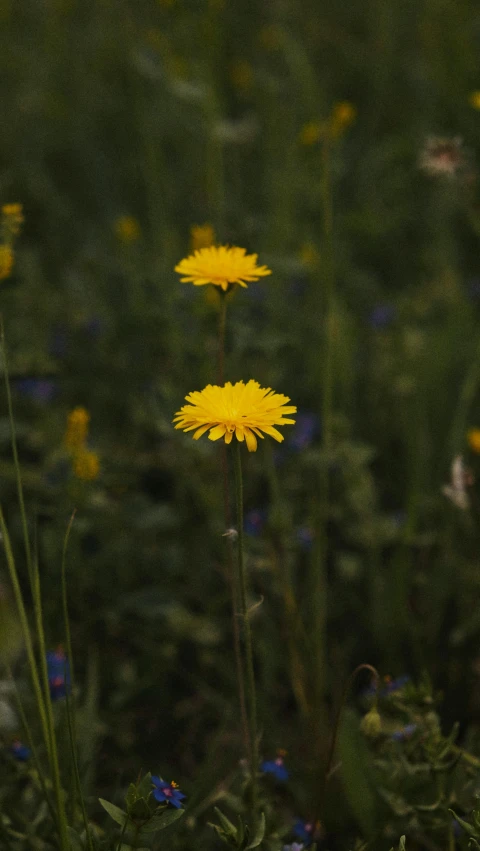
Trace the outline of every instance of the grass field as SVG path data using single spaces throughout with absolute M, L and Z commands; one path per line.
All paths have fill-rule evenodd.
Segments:
M 480 847 L 480 735 L 480 335 L 480 13 L 473 0 L 358 0 L 354 3 L 305 0 L 3 0 L 0 4 L 0 277 L 2 389 L 0 404 L 0 519 L 4 554 L 0 558 L 0 851 L 127 851 L 131 848 L 208 851 L 216 847 L 281 849 L 448 851 Z M 238 440 L 194 440 L 171 422 L 191 391 L 251 379 L 291 400 L 295 424 L 280 425 L 283 443 L 267 433 L 254 452 Z M 211 245 L 241 246 L 271 272 L 243 286 L 181 282 L 177 264 Z M 238 458 L 244 474 L 241 523 Z M 172 777 L 186 797 L 176 801 Z

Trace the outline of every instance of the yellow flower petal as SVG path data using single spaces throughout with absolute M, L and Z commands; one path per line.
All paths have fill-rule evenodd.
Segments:
M 257 440 L 255 436 L 251 430 L 245 427 L 245 438 L 248 450 L 251 452 L 256 451 L 257 447 Z
M 194 430 L 193 438 L 197 439 L 210 429 L 209 439 L 214 441 L 224 437 L 226 444 L 231 444 L 234 435 L 239 442 L 246 441 L 248 450 L 254 452 L 257 448 L 257 436 L 263 439 L 265 433 L 281 443 L 283 436 L 275 426 L 291 425 L 296 421 L 283 415 L 296 412 L 296 407 L 286 404 L 291 400 L 286 395 L 276 393 L 270 388 L 262 388 L 254 379 L 245 383 L 240 381 L 233 385 L 228 381 L 224 386 L 208 385 L 201 391 L 194 391 L 186 396 L 186 404 L 175 415 L 173 420 L 176 429 L 181 429 L 186 432 Z
M 223 437 L 226 431 L 226 427 L 223 425 L 217 425 L 210 431 L 209 438 L 210 440 L 215 441 Z
M 248 255 L 243 247 L 220 245 L 210 245 L 196 250 L 190 255 L 175 266 L 175 271 L 181 275 L 181 282 L 192 283 L 196 286 L 211 284 L 218 286 L 225 291 L 234 283 L 246 288 L 248 282 L 256 281 L 260 278 L 271 274 L 271 270 L 266 267 L 257 265 L 258 254 Z

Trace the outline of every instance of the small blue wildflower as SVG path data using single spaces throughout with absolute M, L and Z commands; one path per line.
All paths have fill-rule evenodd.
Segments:
M 396 731 L 391 734 L 391 739 L 395 741 L 404 741 L 409 738 L 413 735 L 417 728 L 417 724 L 409 724 L 401 729 Z
M 265 761 L 261 763 L 260 770 L 264 773 L 273 774 L 276 779 L 281 782 L 287 781 L 289 777 L 289 772 L 284 763 L 284 752 L 279 751 L 275 760 Z
M 308 412 L 296 414 L 296 422 L 288 440 L 288 446 L 297 451 L 304 449 L 309 447 L 314 439 L 317 435 L 319 430 L 319 419 L 316 414 Z
M 289 845 L 284 845 L 283 847 L 283 851 L 303 851 L 304 846 L 303 843 L 300 843 L 294 842 Z
M 53 399 L 57 391 L 57 385 L 55 381 L 44 379 L 27 378 L 14 381 L 14 385 L 17 391 L 22 395 L 40 404 L 47 404 Z
M 304 526 L 297 528 L 296 534 L 296 538 L 302 549 L 308 551 L 312 548 L 315 535 L 313 530 L 310 527 Z
M 397 313 L 395 306 L 390 304 L 385 303 L 383 304 L 379 304 L 375 306 L 369 315 L 368 320 L 370 327 L 376 330 L 381 330 L 387 327 L 396 319 Z
M 71 682 L 70 673 L 70 667 L 66 655 L 61 647 L 54 651 L 49 651 L 46 655 L 48 679 L 51 699 L 54 701 L 61 699 L 70 691 Z
M 315 827 L 315 824 L 312 822 L 308 822 L 301 819 L 297 819 L 294 824 L 292 829 L 295 835 L 302 840 L 303 843 L 307 845 L 311 842 Z
M 156 800 L 161 803 L 166 802 L 177 808 L 181 807 L 181 801 L 186 797 L 178 788 L 176 782 L 168 783 L 157 776 L 152 776 L 151 780 L 154 788 L 153 795 Z
M 244 521 L 244 530 L 246 534 L 255 537 L 260 535 L 265 525 L 267 517 L 267 513 L 265 509 L 253 509 L 245 514 Z
M 14 740 L 10 747 L 10 750 L 12 754 L 17 760 L 22 762 L 26 761 L 30 758 L 31 754 L 30 749 L 19 740 Z

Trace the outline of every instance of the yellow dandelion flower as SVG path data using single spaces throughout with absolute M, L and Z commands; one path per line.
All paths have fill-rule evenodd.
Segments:
M 470 94 L 469 101 L 470 105 L 476 110 L 480 110 L 480 91 L 476 90 Z
M 317 120 L 312 120 L 303 125 L 299 137 L 300 143 L 306 147 L 315 145 L 321 140 L 324 128 L 323 124 Z
M 12 270 L 14 259 L 14 255 L 12 249 L 9 245 L 4 244 L 0 244 L 0 280 L 4 280 L 10 276 Z
M 86 449 L 82 449 L 74 455 L 72 464 L 74 475 L 79 479 L 85 481 L 93 481 L 98 477 L 100 469 L 100 461 L 97 453 Z
M 88 431 L 90 416 L 87 410 L 84 407 L 78 406 L 68 414 L 67 425 L 64 439 L 64 443 L 68 451 L 75 452 L 83 448 L 88 436 Z
M 204 225 L 194 226 L 191 227 L 191 250 L 196 251 L 211 246 L 215 241 L 215 231 L 212 225 L 206 222 Z
M 2 206 L 1 210 L 2 212 L 2 223 L 5 230 L 9 236 L 17 236 L 24 221 L 23 210 L 21 203 L 10 203 Z
M 467 439 L 469 446 L 474 453 L 480 454 L 480 428 L 473 428 L 468 431 L 467 435 Z
M 212 284 L 221 287 L 223 291 L 227 291 L 230 285 L 237 284 L 246 288 L 248 282 L 256 281 L 261 277 L 271 275 L 271 270 L 264 266 L 257 266 L 257 254 L 247 255 L 244 248 L 221 245 L 208 247 L 198 250 L 175 266 L 175 271 L 182 275 L 181 282 L 190 282 L 197 286 Z
M 354 105 L 347 101 L 336 103 L 331 114 L 329 123 L 330 135 L 334 138 L 338 138 L 354 121 L 356 117 L 357 111 Z
M 140 236 L 140 226 L 137 220 L 131 216 L 120 216 L 115 222 L 114 226 L 115 234 L 119 240 L 125 244 L 129 244 L 138 240 Z
M 234 434 L 239 442 L 245 441 L 250 452 L 257 450 L 257 437 L 264 438 L 263 432 L 279 442 L 283 442 L 284 436 L 273 426 L 277 425 L 294 424 L 295 420 L 285 418 L 285 415 L 295 413 L 298 408 L 285 404 L 290 401 L 289 397 L 276 393 L 269 388 L 261 388 L 258 382 L 251 380 L 246 383 L 240 381 L 233 385 L 228 381 L 224 386 L 208 385 L 204 390 L 190 393 L 186 398 L 187 403 L 174 417 L 175 428 L 187 431 L 195 430 L 193 438 L 197 440 L 210 429 L 209 438 L 212 442 L 224 437 L 225 444 L 231 444 Z

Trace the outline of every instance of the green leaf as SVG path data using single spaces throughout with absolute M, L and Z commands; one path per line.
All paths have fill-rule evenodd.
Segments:
M 464 820 L 460 817 L 451 809 L 448 810 L 453 816 L 460 826 L 466 831 L 469 836 L 474 837 L 478 836 L 478 833 L 474 826 Z
M 238 815 L 237 822 L 238 820 L 237 835 L 237 842 L 240 848 L 242 846 L 245 838 L 245 832 L 244 825 L 242 819 L 240 815 Z
M 380 801 L 376 791 L 370 754 L 364 738 L 359 729 L 359 715 L 351 709 L 346 709 L 343 714 L 338 740 L 339 759 L 342 765 L 342 775 L 348 801 L 352 811 L 362 830 L 365 837 L 371 837 L 375 832 L 377 824 Z
M 400 838 L 399 845 L 399 851 L 406 851 L 406 836 L 404 835 Z
M 214 811 L 219 819 L 224 832 L 228 836 L 233 836 L 236 840 L 238 832 L 237 829 L 223 813 L 216 807 L 214 807 Z
M 129 811 L 130 818 L 134 821 L 144 821 L 149 819 L 151 815 L 151 811 L 145 799 L 142 797 L 134 801 Z
M 175 809 L 171 808 L 164 811 L 155 813 L 141 828 L 140 834 L 151 833 L 164 829 L 182 817 L 185 812 L 183 809 Z
M 68 837 L 70 841 L 71 851 L 84 851 L 84 845 L 78 833 L 72 827 L 68 826 L 67 829 L 68 833 Z
M 247 849 L 252 849 L 256 848 L 260 845 L 263 840 L 265 832 L 265 817 L 264 813 L 262 813 L 253 838 L 251 842 L 247 845 Z
M 152 785 L 151 774 L 149 771 L 141 780 L 138 784 L 136 788 L 137 798 L 147 798 L 152 790 Z
M 125 823 L 129 821 L 128 814 L 113 804 L 101 798 L 98 799 L 100 803 L 113 820 L 123 828 Z
M 132 782 L 129 786 L 125 799 L 127 810 L 129 811 L 137 799 L 137 788 Z

